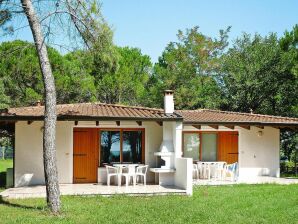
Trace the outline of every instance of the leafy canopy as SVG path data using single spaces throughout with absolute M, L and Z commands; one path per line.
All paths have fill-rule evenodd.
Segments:
M 198 27 L 191 28 L 184 33 L 181 31 L 178 32 L 178 42 L 172 42 L 168 45 L 160 58 L 158 63 L 154 66 L 154 72 L 148 85 L 151 102 L 148 103 L 154 106 L 162 106 L 161 92 L 166 89 L 171 89 L 175 91 L 175 104 L 177 109 L 215 108 L 218 108 L 220 104 L 221 98 L 220 90 L 215 76 L 220 64 L 220 57 L 223 53 L 227 45 L 227 36 L 230 28 L 224 31 L 221 29 L 219 39 L 213 39 L 200 33 Z

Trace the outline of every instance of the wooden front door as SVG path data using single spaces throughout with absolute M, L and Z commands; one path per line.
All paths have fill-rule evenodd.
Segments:
M 98 144 L 97 129 L 83 128 L 75 128 L 73 138 L 74 136 L 73 145 L 74 143 L 73 150 L 73 183 L 93 183 L 97 182 L 97 172 L 99 156 L 98 149 Z
M 236 162 L 238 162 L 238 132 L 233 132 L 227 131 L 229 132 L 219 132 L 218 135 L 218 161 L 224 161 L 228 163 L 228 164 Z

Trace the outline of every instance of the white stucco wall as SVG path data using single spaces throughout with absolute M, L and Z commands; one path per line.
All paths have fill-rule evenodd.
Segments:
M 186 192 L 188 195 L 192 195 L 193 191 L 193 180 L 192 176 L 193 172 L 193 159 L 191 158 L 176 158 L 175 161 L 176 166 L 176 170 L 174 178 L 175 178 L 175 186 L 179 187 L 186 190 Z
M 15 185 L 16 187 L 20 186 L 42 184 L 44 183 L 44 177 L 42 143 L 42 134 L 43 122 L 39 121 L 34 122 L 29 125 L 28 126 L 27 122 L 20 121 L 16 123 L 15 138 Z M 57 153 L 58 175 L 60 183 L 72 183 L 72 133 L 71 124 L 68 122 L 58 122 L 57 125 L 56 139 Z
M 280 134 L 279 130 L 271 127 L 265 127 L 264 129 L 260 129 L 256 127 L 251 127 L 251 130 L 241 129 L 239 131 L 239 163 L 240 167 L 239 172 L 239 178 L 243 179 L 256 176 L 274 176 L 279 177 L 280 171 L 280 159 L 279 155 L 280 145 Z M 260 137 L 257 133 L 261 130 L 262 134 Z
M 43 122 L 39 121 L 34 122 L 29 125 L 24 121 L 16 122 L 16 133 L 15 144 L 16 148 L 15 157 L 15 186 L 21 186 L 43 184 L 44 182 L 42 151 L 42 132 Z M 57 123 L 56 136 L 58 175 L 60 183 L 73 183 L 73 127 L 83 127 L 98 128 L 95 124 L 95 122 L 79 122 L 77 126 L 74 126 L 74 122 L 58 121 Z M 138 126 L 137 122 L 127 121 L 123 121 L 119 127 L 117 126 L 115 122 L 100 122 L 100 128 L 145 128 L 145 163 L 152 167 L 156 167 L 156 158 L 153 153 L 158 150 L 162 140 L 162 126 L 161 126 L 155 122 L 143 122 L 143 126 Z M 104 168 L 99 168 L 99 182 L 105 182 L 106 178 L 106 172 Z M 154 182 L 154 174 L 148 171 L 147 182 Z
M 214 129 L 208 126 L 202 126 L 201 131 L 239 131 L 239 137 L 238 139 L 239 143 L 239 178 L 243 179 L 253 177 L 266 175 L 279 177 L 280 167 L 279 169 L 280 162 L 279 164 L 280 137 L 280 133 L 279 129 L 274 128 L 270 127 L 264 127 L 264 130 L 257 127 L 251 126 L 250 130 L 235 126 L 235 130 L 234 130 L 221 126 L 217 129 Z M 199 131 L 199 130 L 191 126 L 184 126 L 182 131 Z M 262 134 L 260 137 L 257 133 L 261 130 Z

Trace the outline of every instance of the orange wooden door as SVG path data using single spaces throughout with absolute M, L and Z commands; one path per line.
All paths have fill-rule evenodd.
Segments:
M 97 182 L 97 171 L 99 158 L 98 147 L 97 129 L 79 128 L 75 128 L 74 131 L 74 138 L 73 145 L 74 143 L 73 152 L 73 183 L 93 183 Z
M 219 132 L 218 135 L 218 161 L 224 161 L 228 163 L 228 164 L 236 162 L 238 162 L 238 132 L 229 131 L 227 132 Z

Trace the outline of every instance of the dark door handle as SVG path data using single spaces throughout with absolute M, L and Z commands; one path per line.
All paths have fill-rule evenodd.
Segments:
M 86 156 L 88 154 L 78 153 L 76 154 L 72 154 L 75 156 Z

